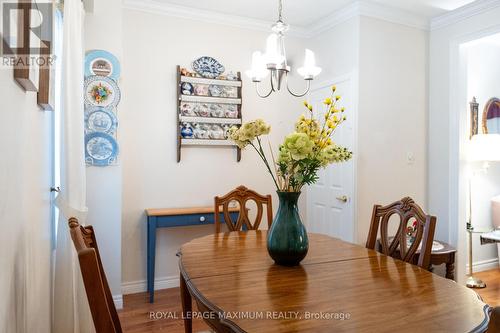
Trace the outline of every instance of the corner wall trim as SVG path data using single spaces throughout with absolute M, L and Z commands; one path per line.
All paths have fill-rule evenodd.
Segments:
M 460 22 L 472 17 L 483 13 L 493 9 L 500 6 L 500 0 L 476 0 L 476 1 L 447 13 L 436 17 L 431 20 L 431 30 L 435 30 L 443 28 Z
M 137 293 L 146 292 L 147 290 L 147 280 L 139 280 L 141 281 L 126 282 L 122 283 L 122 294 L 125 295 Z M 155 281 L 155 290 L 174 288 L 179 287 L 180 284 L 179 280 L 179 276 L 166 276 L 168 277 L 156 278 Z
M 123 308 L 123 295 L 121 294 L 119 295 L 112 295 L 113 299 L 116 309 L 119 310 Z

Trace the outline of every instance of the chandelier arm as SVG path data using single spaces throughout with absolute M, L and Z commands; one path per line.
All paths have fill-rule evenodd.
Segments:
M 309 92 L 311 84 L 311 80 L 306 80 L 307 82 L 307 87 L 305 92 L 301 94 L 297 94 L 291 91 L 291 90 L 288 83 L 288 78 L 286 84 L 288 92 L 295 97 L 302 97 L 306 95 Z
M 262 98 L 266 98 L 270 96 L 274 90 L 271 88 L 267 94 L 261 94 L 261 92 L 259 90 L 259 82 L 255 82 L 255 86 L 256 90 L 258 96 Z

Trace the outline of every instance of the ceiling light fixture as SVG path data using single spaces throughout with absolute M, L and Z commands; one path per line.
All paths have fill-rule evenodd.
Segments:
M 316 66 L 314 53 L 308 49 L 305 50 L 305 55 L 304 66 L 297 69 L 297 71 L 307 82 L 307 87 L 304 93 L 298 94 L 291 91 L 288 84 L 288 75 L 290 68 L 287 63 L 284 36 L 285 32 L 289 30 L 289 25 L 284 23 L 282 15 L 283 11 L 283 0 L 279 0 L 278 15 L 278 21 L 272 27 L 273 33 L 267 38 L 266 45 L 266 51 L 263 55 L 260 51 L 255 51 L 252 56 L 252 66 L 251 70 L 246 71 L 247 76 L 255 83 L 257 94 L 263 98 L 267 98 L 274 92 L 280 91 L 284 80 L 288 91 L 292 95 L 296 97 L 301 97 L 305 95 L 309 92 L 312 80 L 321 72 L 321 68 Z M 259 89 L 259 83 L 270 74 L 270 83 L 271 87 L 268 93 L 262 94 Z

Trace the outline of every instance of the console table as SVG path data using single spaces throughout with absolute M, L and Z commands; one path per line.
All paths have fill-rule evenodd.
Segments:
M 156 251 L 156 230 L 159 228 L 164 228 L 199 225 L 214 224 L 214 207 L 195 207 L 193 208 L 180 208 L 158 209 L 146 209 L 147 221 L 147 287 L 150 298 L 150 303 L 154 302 L 155 257 Z M 232 219 L 236 220 L 238 216 L 239 207 L 229 209 Z M 224 221 L 223 213 L 221 213 L 220 222 Z

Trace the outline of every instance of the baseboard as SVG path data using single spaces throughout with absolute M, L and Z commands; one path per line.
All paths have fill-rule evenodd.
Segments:
M 121 309 L 123 308 L 123 295 L 112 295 L 113 299 L 116 309 L 120 310 Z
M 497 258 L 491 258 L 493 259 L 489 259 L 481 261 L 477 261 L 473 263 L 473 271 L 475 272 L 479 272 L 497 268 L 499 267 L 499 259 Z M 467 263 L 466 268 L 468 272 L 468 270 L 469 266 Z
M 122 294 L 124 295 L 138 293 L 147 291 L 147 280 L 139 280 L 141 281 L 126 282 L 122 284 Z M 156 278 L 155 281 L 155 290 L 164 289 L 174 288 L 179 287 L 179 276 L 168 276 L 170 277 Z

